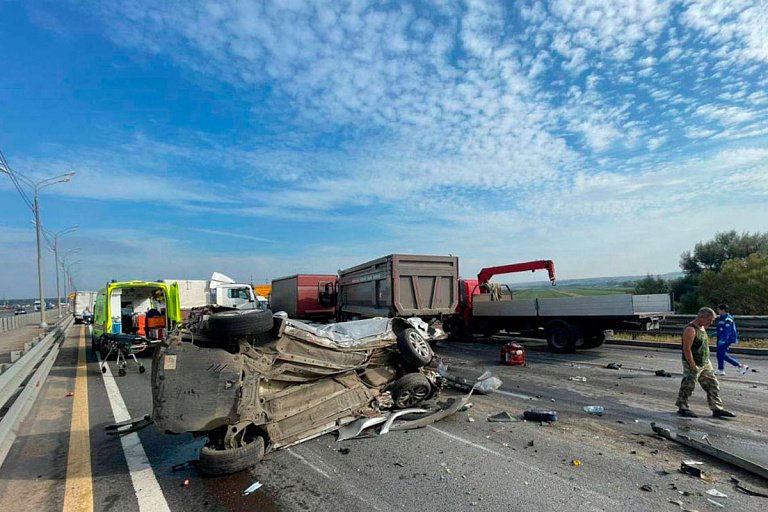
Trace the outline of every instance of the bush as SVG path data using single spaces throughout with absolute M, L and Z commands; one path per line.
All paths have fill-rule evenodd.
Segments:
M 709 270 L 703 272 L 699 278 L 699 291 L 702 301 L 710 305 L 715 305 L 721 302 L 729 303 L 732 313 L 746 315 L 763 315 L 768 314 L 768 256 L 761 254 L 753 254 L 746 258 L 732 259 L 724 263 L 720 272 L 716 272 Z

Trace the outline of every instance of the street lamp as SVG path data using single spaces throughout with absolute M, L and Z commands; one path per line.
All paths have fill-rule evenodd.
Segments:
M 20 173 L 13 171 L 0 153 L 0 170 L 9 176 L 27 204 L 33 210 L 35 217 L 37 248 L 38 282 L 38 288 L 40 304 L 40 328 L 47 328 L 48 324 L 45 321 L 45 303 L 43 283 L 42 253 L 41 244 L 41 227 L 39 209 L 39 192 L 46 187 L 59 183 L 65 183 L 70 181 L 75 172 L 70 172 L 38 181 L 34 181 Z M 23 189 L 19 184 L 19 181 L 31 188 L 34 194 L 34 199 L 31 205 Z
M 68 251 L 62 259 L 62 268 L 64 272 L 64 278 L 66 290 L 66 296 L 69 297 L 73 289 L 71 276 L 72 276 L 71 266 L 72 267 L 80 262 L 80 260 L 67 264 L 66 258 L 71 255 L 76 253 L 80 251 L 79 247 L 78 249 L 73 249 Z
M 58 244 L 58 238 L 63 235 L 74 232 L 79 227 L 75 225 L 59 231 L 51 235 L 53 239 L 52 249 L 55 255 L 56 275 L 57 301 L 57 316 L 60 320 L 62 318 L 61 309 L 61 301 L 60 284 L 59 267 Z

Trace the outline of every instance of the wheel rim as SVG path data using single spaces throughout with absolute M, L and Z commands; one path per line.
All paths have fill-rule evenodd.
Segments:
M 568 336 L 564 329 L 558 328 L 553 331 L 552 339 L 552 343 L 555 347 L 559 348 L 563 348 L 566 346 L 568 339 L 567 341 Z
M 430 356 L 430 349 L 428 344 L 419 334 L 414 331 L 408 333 L 408 341 L 411 346 L 417 354 L 421 357 L 425 359 Z
M 430 391 L 427 386 L 419 385 L 401 393 L 398 399 L 398 406 L 401 408 L 407 408 L 425 399 L 428 395 Z

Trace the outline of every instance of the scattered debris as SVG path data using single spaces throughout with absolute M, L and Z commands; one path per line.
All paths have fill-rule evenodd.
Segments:
M 530 421 L 552 422 L 556 422 L 558 419 L 558 414 L 556 411 L 542 410 L 530 410 L 524 412 L 524 419 Z
M 617 420 L 616 423 L 620 424 L 624 424 L 626 423 L 622 420 Z
M 242 492 L 242 496 L 246 496 L 252 493 L 257 490 L 263 486 L 264 485 L 259 482 L 255 482 L 247 488 Z
M 154 424 L 154 421 L 148 413 L 140 419 L 131 419 L 117 423 L 104 426 L 107 435 L 119 436 L 138 431 L 150 425 Z
M 759 371 L 758 369 L 754 368 L 752 368 L 751 371 L 755 373 L 758 373 Z
M 399 462 L 395 462 L 394 465 L 398 467 L 405 467 L 405 465 L 403 463 Z
M 472 390 L 468 394 L 458 399 L 452 398 L 447 401 L 443 408 L 421 418 L 405 422 L 392 426 L 390 430 L 409 430 L 423 427 L 434 423 L 454 414 L 466 404 L 472 395 Z
M 444 363 L 440 363 L 437 370 L 438 374 L 446 379 L 448 385 L 457 389 L 464 390 L 473 390 L 481 394 L 486 394 L 494 391 L 502 385 L 502 381 L 493 375 L 490 371 L 486 371 L 478 375 L 477 371 L 469 369 L 454 368 L 449 371 L 449 366 Z
M 668 498 L 668 502 L 676 505 L 681 508 L 685 505 L 680 501 L 674 500 Z
M 188 487 L 190 483 L 190 481 L 189 479 L 185 479 L 182 483 L 183 488 L 184 487 Z
M 345 455 L 349 454 L 351 450 L 348 448 L 341 448 L 337 450 L 340 454 Z
M 731 480 L 735 485 L 737 489 L 749 495 L 753 496 L 757 496 L 761 497 L 768 498 L 768 491 L 758 490 L 754 488 L 749 487 L 742 483 L 739 479 L 732 475 Z
M 605 412 L 604 407 L 600 406 L 586 406 L 582 409 L 587 413 L 599 416 L 603 416 Z
M 575 459 L 571 461 L 571 465 L 577 467 L 578 467 L 582 465 L 582 460 L 580 459 Z
M 661 377 L 672 377 L 672 374 L 663 369 L 662 369 L 655 371 L 655 375 Z
M 571 381 L 586 382 L 587 380 L 587 378 L 586 377 L 578 376 L 572 376 L 574 377 L 569 377 L 570 382 Z
M 682 461 L 681 464 L 680 471 L 686 474 L 699 478 L 704 478 L 704 471 L 700 468 L 696 466 L 704 463 L 693 461 Z
M 673 433 L 670 429 L 657 426 L 655 423 L 651 423 L 651 427 L 657 434 L 684 445 L 698 450 L 706 454 L 717 458 L 723 461 L 734 465 L 764 478 L 768 479 L 768 468 L 765 467 L 729 452 L 723 449 L 715 447 L 679 433 Z
M 72 397 L 74 396 L 74 392 L 69 392 L 64 396 L 67 397 Z
M 641 486 L 640 489 L 646 492 L 653 492 L 654 490 L 651 484 L 645 484 Z
M 707 494 L 714 497 L 726 498 L 729 497 L 725 494 L 713 488 L 706 491 L 706 495 Z
M 717 507 L 724 508 L 724 505 L 720 503 L 709 498 L 707 498 L 707 501 L 717 506 Z
M 533 447 L 535 444 L 534 440 L 530 440 L 528 443 L 528 447 Z
M 519 420 L 511 415 L 505 411 L 503 411 L 488 417 L 488 422 L 515 422 Z
M 608 369 L 617 370 L 621 370 L 623 365 L 615 363 L 610 363 L 605 367 Z
M 473 407 L 473 404 L 471 403 L 467 403 L 465 406 L 460 409 L 460 412 L 465 412 L 469 410 L 469 409 Z
M 467 419 L 469 423 L 475 422 L 475 419 L 472 417 L 468 417 Z
M 525 351 L 524 347 L 517 343 L 512 342 L 503 346 L 500 352 L 500 363 L 505 365 L 514 366 L 526 366 Z

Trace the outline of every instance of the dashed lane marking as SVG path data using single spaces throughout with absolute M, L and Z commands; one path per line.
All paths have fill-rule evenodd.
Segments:
M 125 456 L 138 504 L 140 512 L 171 512 L 137 433 L 134 432 L 120 437 Z M 104 382 L 114 418 L 117 423 L 127 421 L 131 419 L 130 415 L 108 364 L 105 364 Z M 101 358 L 97 356 L 100 363 Z
M 93 490 L 91 464 L 89 415 L 85 335 L 81 326 L 79 339 L 73 407 L 72 412 L 68 453 L 64 503 L 63 512 L 93 512 Z

